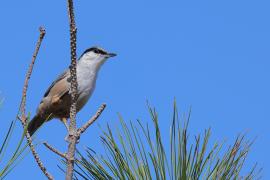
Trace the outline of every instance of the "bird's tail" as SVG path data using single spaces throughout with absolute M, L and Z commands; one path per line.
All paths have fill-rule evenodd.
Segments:
M 37 116 L 36 114 L 30 122 L 29 121 L 28 127 L 28 131 L 31 136 L 35 133 L 35 132 L 45 121 L 45 119 L 40 116 L 37 114 Z

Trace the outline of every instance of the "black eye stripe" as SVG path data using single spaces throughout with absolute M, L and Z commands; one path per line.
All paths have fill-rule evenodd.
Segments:
M 92 48 L 87 49 L 83 54 L 87 53 L 91 51 L 97 54 L 99 54 L 106 55 L 107 53 L 107 52 L 103 50 L 96 47 L 92 47 Z
M 104 51 L 99 49 L 95 49 L 94 52 L 98 54 L 104 54 L 102 55 L 108 54 Z

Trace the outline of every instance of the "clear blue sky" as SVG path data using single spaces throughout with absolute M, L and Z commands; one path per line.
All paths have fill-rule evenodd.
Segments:
M 106 102 L 108 107 L 98 122 L 89 128 L 87 132 L 82 138 L 79 148 L 89 146 L 98 151 L 102 148 L 98 136 L 102 133 L 97 125 L 104 126 L 107 122 L 114 127 L 118 126 L 117 113 L 120 112 L 126 120 L 134 120 L 138 118 L 149 122 L 146 106 L 146 100 L 156 107 L 159 113 L 162 130 L 167 138 L 171 116 L 173 100 L 175 96 L 181 113 L 186 113 L 192 106 L 192 116 L 190 126 L 190 132 L 192 136 L 212 126 L 212 141 L 221 140 L 227 140 L 230 144 L 240 132 L 247 132 L 250 138 L 258 137 L 250 153 L 245 170 L 249 169 L 256 161 L 264 170 L 263 175 L 265 179 L 269 179 L 270 159 L 268 153 L 269 149 L 270 89 L 269 81 L 270 77 L 270 43 L 269 8 L 270 2 L 265 0 L 257 1 L 244 0 L 210 1 L 145 0 L 129 1 L 122 0 L 110 1 L 104 1 L 80 0 L 75 2 L 78 33 L 78 55 L 91 45 L 99 45 L 110 51 L 118 53 L 117 57 L 105 64 L 99 75 L 96 90 L 86 107 L 78 114 L 79 124 L 87 120 L 96 110 L 101 103 Z M 45 25 L 47 32 L 41 48 L 30 83 L 26 109 L 33 114 L 46 89 L 58 74 L 69 65 L 69 41 L 68 22 L 66 8 L 66 1 L 39 1 L 35 0 L 21 1 L 10 0 L 1 2 L 0 11 L 0 19 L 1 23 L 0 34 L 1 59 L 0 84 L 1 95 L 6 99 L 0 111 L 1 121 L 1 137 L 6 130 L 10 121 L 14 119 L 20 99 L 24 77 L 38 37 L 38 26 Z M 63 151 L 67 148 L 64 139 L 66 132 L 64 126 L 58 121 L 52 121 L 44 126 L 38 133 L 38 142 L 47 141 Z M 31 155 L 28 155 L 8 179 L 22 178 L 45 179 L 37 167 Z M 57 168 L 58 158 L 42 146 L 38 146 L 38 150 L 49 169 L 58 180 L 64 175 Z M 18 137 L 22 131 L 19 123 L 14 137 Z

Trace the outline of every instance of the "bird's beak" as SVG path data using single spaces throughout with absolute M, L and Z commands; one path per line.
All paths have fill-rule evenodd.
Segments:
M 108 53 L 107 56 L 110 57 L 114 57 L 118 54 L 112 53 Z

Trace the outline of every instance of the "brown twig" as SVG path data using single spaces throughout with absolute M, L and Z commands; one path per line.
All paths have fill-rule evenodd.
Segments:
M 50 150 L 58 155 L 63 158 L 67 160 L 67 158 L 66 154 L 61 152 L 50 145 L 46 142 L 42 143 Z
M 77 85 L 76 65 L 77 61 L 76 50 L 76 40 L 77 30 L 75 22 L 74 11 L 73 4 L 73 0 L 67 0 L 68 7 L 68 11 L 70 30 L 70 40 L 71 60 L 70 70 L 71 78 L 71 90 L 70 88 L 71 94 L 71 100 L 70 115 L 69 136 L 69 142 L 67 156 L 67 163 L 66 180 L 72 180 L 73 176 L 74 168 L 74 159 L 76 148 L 76 144 L 79 137 L 76 134 L 76 111 L 77 93 L 77 89 L 78 83 Z
M 27 125 L 27 119 L 25 114 L 26 98 L 28 86 L 28 83 L 31 76 L 34 64 L 40 48 L 41 44 L 46 32 L 44 28 L 40 27 L 39 29 L 40 33 L 39 39 L 36 45 L 36 47 L 28 70 L 26 75 L 24 84 L 23 88 L 22 97 L 21 101 L 20 108 L 21 117 L 19 117 L 24 129 L 26 129 L 26 133 L 25 134 L 28 144 L 36 162 L 41 170 L 47 178 L 51 180 L 53 179 L 52 175 L 48 172 L 46 168 L 41 161 L 41 160 L 37 152 L 36 151 L 34 146 L 32 142 L 32 139 L 26 127 Z
M 31 76 L 34 64 L 40 48 L 41 44 L 42 41 L 46 33 L 45 29 L 42 27 L 39 28 L 40 34 L 39 39 L 36 45 L 36 47 L 32 57 L 31 64 L 30 62 L 29 66 L 25 79 L 23 89 L 21 102 L 19 111 L 20 109 L 21 114 L 25 115 L 25 109 L 26 99 L 26 95 L 28 87 L 28 83 Z M 26 123 L 27 122 L 23 122 L 25 126 Z
M 77 130 L 77 134 L 79 134 L 76 136 L 80 136 L 84 131 L 85 133 L 85 130 L 97 120 L 106 107 L 106 104 L 102 104 L 94 116 L 91 117 L 82 127 Z

